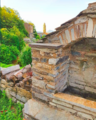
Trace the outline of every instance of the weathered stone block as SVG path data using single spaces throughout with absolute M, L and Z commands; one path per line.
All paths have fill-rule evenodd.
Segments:
M 6 89 L 6 85 L 2 84 L 0 85 L 2 89 L 3 88 Z
M 42 89 L 36 87 L 32 85 L 32 91 L 34 92 L 38 92 L 36 93 L 42 94 L 43 93 Z
M 77 85 L 79 84 L 69 82 L 69 86 L 75 87 L 79 89 L 84 89 L 86 88 L 82 85 Z
M 43 75 L 48 75 L 48 73 L 44 70 L 43 70 L 40 68 L 35 68 L 33 67 L 32 69 L 33 71 Z
M 32 94 L 28 91 L 27 91 L 24 89 L 17 87 L 17 94 L 21 96 L 21 97 L 25 96 L 24 97 L 32 99 L 30 98 L 32 98 Z
M 24 104 L 25 103 L 27 102 L 27 99 L 24 97 L 22 97 L 21 100 Z
M 56 65 L 57 64 L 62 63 L 63 62 L 67 60 L 68 60 L 69 56 L 65 56 L 61 58 L 57 61 Z
M 11 97 L 10 92 L 11 88 L 7 88 L 5 89 L 6 95 L 10 100 Z
M 69 82 L 78 84 L 82 85 L 86 85 L 86 83 L 82 81 L 76 80 L 78 79 L 74 79 L 71 77 L 69 77 Z
M 64 92 L 64 91 L 68 86 L 66 85 L 68 84 L 64 85 L 62 87 L 61 86 L 59 90 L 60 92 Z
M 38 62 L 39 60 L 39 58 L 32 57 L 32 60 L 34 60 Z
M 57 77 L 59 74 L 60 73 L 52 74 L 49 73 L 48 75 L 52 77 Z
M 43 94 L 48 97 L 53 98 L 53 97 L 52 93 L 44 92 Z
M 48 84 L 47 85 L 48 87 L 52 89 L 55 89 L 55 86 Z
M 15 102 L 17 101 L 15 97 L 12 97 L 12 101 Z
M 59 59 L 60 58 L 54 59 L 56 58 L 50 58 L 49 60 L 49 64 L 56 65 Z
M 93 120 L 93 117 L 91 115 L 80 112 L 77 112 L 77 116 L 91 120 Z
M 13 82 L 9 82 L 8 85 L 9 86 L 13 87 L 14 85 L 14 83 Z
M 3 84 L 7 85 L 7 83 L 5 79 L 2 79 L 1 82 L 1 84 Z
M 59 70 L 60 68 L 60 66 L 58 66 L 53 70 Z
M 38 98 L 47 102 L 48 102 L 48 97 L 47 97 L 42 94 L 32 93 L 34 97 L 35 96 L 37 98 Z
M 56 107 L 56 104 L 52 102 L 49 102 L 49 104 Z
M 72 79 L 70 78 L 75 79 L 78 81 L 82 81 L 85 82 L 85 81 L 82 75 L 74 73 L 73 74 L 69 74 L 70 80 Z
M 38 79 L 43 80 L 43 77 L 41 77 L 37 74 L 34 72 L 32 73 L 33 75 L 34 76 Z
M 57 100 L 54 99 L 51 101 L 57 105 L 60 104 L 58 105 L 64 106 L 70 108 L 72 108 L 72 105 L 65 102 L 64 102 Z
M 16 93 L 11 91 L 10 90 L 10 95 L 14 97 L 16 97 Z
M 70 108 L 65 107 L 60 105 L 56 105 L 58 109 L 59 108 L 69 112 L 74 114 L 78 112 Z
M 83 108 L 75 106 L 73 106 L 73 109 L 79 112 L 85 113 L 88 114 L 95 116 L 96 116 L 96 113 L 94 112 L 89 111 Z
M 44 81 L 38 80 L 34 77 L 32 77 L 32 84 L 37 87 L 45 89 L 45 85 L 46 85 Z
M 46 64 L 47 60 L 48 59 L 44 58 L 40 60 L 42 61 L 40 62 L 45 62 Z
M 60 66 L 61 67 L 67 64 L 69 64 L 69 60 L 67 60 L 63 62 Z
M 51 70 L 52 68 L 53 67 L 44 63 L 37 63 L 36 65 L 37 67 L 46 69 Z
M 96 93 L 96 89 L 95 89 L 91 87 L 85 87 L 85 90 L 89 92 Z
M 57 90 L 51 89 L 47 87 L 46 90 L 51 93 L 55 93 L 56 91 Z
M 70 66 L 71 68 L 80 69 L 80 67 L 76 65 L 71 64 Z
M 17 99 L 21 101 L 22 101 L 22 97 L 21 96 L 17 94 L 16 96 L 16 100 Z

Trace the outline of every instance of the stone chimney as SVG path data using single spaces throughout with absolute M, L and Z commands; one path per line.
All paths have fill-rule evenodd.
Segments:
M 87 9 L 96 9 L 96 2 L 92 3 L 89 3 Z

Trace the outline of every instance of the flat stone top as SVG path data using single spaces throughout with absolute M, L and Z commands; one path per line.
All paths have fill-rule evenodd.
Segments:
M 39 101 L 33 100 L 35 99 L 31 99 L 26 102 L 28 103 L 25 103 L 23 111 L 25 115 L 26 114 L 32 117 L 33 118 L 35 118 L 37 120 L 83 120 L 81 118 L 74 116 L 76 115 L 71 115 L 71 114 L 63 110 L 56 109 L 51 107 L 46 104 L 43 103 Z
M 96 109 L 96 102 L 94 101 L 89 100 L 79 97 L 72 95 L 61 93 L 56 93 L 58 94 L 54 94 L 54 97 L 66 100 L 67 101 L 68 101 L 82 105 L 90 108 Z
M 52 44 L 48 43 L 32 43 L 28 45 L 33 48 L 44 48 L 53 49 L 57 49 L 63 46 L 64 45 L 58 44 L 54 44 L 50 43 Z

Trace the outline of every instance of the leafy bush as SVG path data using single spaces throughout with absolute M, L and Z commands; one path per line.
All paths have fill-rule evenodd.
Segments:
M 26 46 L 19 55 L 19 59 L 18 62 L 21 66 L 25 66 L 26 65 L 31 64 L 32 60 L 31 49 L 29 46 Z
M 23 35 L 19 30 L 19 29 L 14 26 L 13 28 L 9 29 L 11 31 L 8 31 L 8 29 L 4 28 L 3 27 L 0 31 L 2 35 L 2 37 L 0 41 L 0 43 L 7 45 L 13 46 L 11 45 L 13 45 L 17 47 L 19 49 L 17 50 L 22 50 L 25 45 L 25 43 L 23 39 Z
M 21 33 L 18 28 L 15 26 L 13 26 L 10 30 L 10 32 L 18 36 L 19 42 L 19 49 L 22 50 L 25 45 L 25 43 L 23 39 L 25 36 L 22 31 Z
M 0 14 L 1 12 L 0 16 L 0 20 L 1 28 L 5 28 L 9 29 L 13 27 L 14 26 L 16 26 L 19 30 L 21 32 L 26 36 L 28 36 L 28 32 L 26 30 L 24 26 L 24 22 L 25 21 L 21 20 L 19 13 L 15 10 L 10 8 L 4 7 L 0 7 Z
M 10 63 L 14 60 L 16 60 L 18 55 L 19 55 L 19 51 L 16 46 L 9 46 L 2 44 L 0 46 L 0 62 L 9 64 Z
M 19 41 L 18 36 L 13 33 L 10 33 L 6 28 L 2 28 L 0 31 L 2 35 L 2 37 L 0 41 L 0 43 L 11 46 L 13 45 L 17 47 L 19 50 Z
M 5 93 L 5 91 L 1 92 L 0 90 L 0 120 L 23 120 L 23 113 L 22 115 L 23 104 L 22 106 L 19 102 L 18 104 L 12 102 L 12 99 L 8 99 Z

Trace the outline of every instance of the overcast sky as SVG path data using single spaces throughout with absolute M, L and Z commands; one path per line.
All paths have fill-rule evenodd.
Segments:
M 36 27 L 36 30 L 39 31 L 43 31 L 43 25 L 44 21 L 46 23 L 47 31 L 49 30 L 53 30 L 57 27 L 61 25 L 61 24 L 74 17 L 78 14 L 79 14 L 79 12 L 87 8 L 88 4 L 88 3 L 95 2 L 94 0 L 1 0 L 1 4 L 2 8 L 4 6 L 12 8 L 18 11 L 21 17 L 24 21 L 30 21 L 34 23 Z

